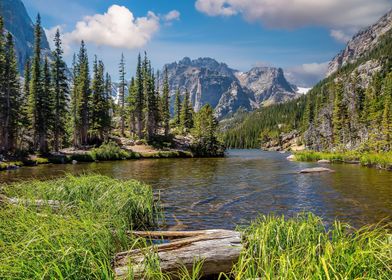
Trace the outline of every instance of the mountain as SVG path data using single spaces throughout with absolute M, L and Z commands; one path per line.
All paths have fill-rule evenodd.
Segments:
M 315 150 L 349 150 L 372 151 L 392 151 L 392 10 L 373 25 L 357 33 L 347 44 L 346 48 L 336 55 L 329 64 L 328 77 L 322 80 L 306 94 L 295 100 L 264 108 L 251 113 L 246 116 L 240 115 L 239 120 L 233 119 L 234 125 L 226 124 L 222 128 L 226 144 L 231 147 L 245 148 L 286 149 L 302 147 Z
M 386 14 L 377 22 L 369 27 L 357 33 L 347 44 L 344 50 L 343 50 L 337 55 L 333 58 L 328 67 L 327 76 L 329 76 L 343 66 L 347 64 L 353 63 L 366 54 L 370 50 L 375 47 L 383 36 L 385 34 L 391 29 L 392 23 L 392 10 Z
M 267 67 L 256 67 L 247 72 L 240 72 L 229 67 L 224 63 L 220 63 L 211 58 L 200 58 L 193 60 L 187 57 L 179 61 L 165 65 L 168 72 L 169 84 L 171 90 L 172 102 L 174 102 L 174 96 L 178 87 L 182 93 L 187 89 L 190 92 L 191 100 L 195 110 L 197 111 L 204 105 L 208 103 L 215 108 L 216 116 L 220 119 L 229 114 L 234 113 L 240 108 L 250 111 L 260 107 L 287 101 L 299 96 L 300 94 L 296 92 L 296 88 L 288 83 L 284 76 L 283 70 L 279 68 Z
M 33 52 L 34 40 L 34 25 L 28 14 L 24 5 L 21 0 L 0 0 L 0 14 L 4 19 L 5 27 L 6 31 L 11 32 L 15 39 L 16 50 L 20 72 L 23 72 L 24 66 L 27 59 L 32 56 Z M 50 54 L 50 48 L 44 31 L 42 29 L 42 36 L 43 34 L 41 45 L 44 54 Z

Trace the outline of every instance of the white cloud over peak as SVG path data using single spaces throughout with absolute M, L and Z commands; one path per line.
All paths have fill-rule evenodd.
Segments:
M 347 38 L 347 33 L 352 34 L 360 28 L 367 26 L 373 23 L 390 9 L 392 8 L 392 0 L 289 0 L 197 0 L 195 6 L 197 10 L 210 16 L 232 16 L 238 14 L 242 15 L 247 21 L 254 22 L 259 22 L 268 27 L 273 28 L 282 28 L 289 29 L 307 26 L 323 26 L 336 30 L 331 36 L 341 41 Z M 341 34 L 335 32 L 339 30 Z
M 291 67 L 285 68 L 285 75 L 289 82 L 296 85 L 300 87 L 311 87 L 315 85 L 319 81 L 325 78 L 328 67 L 328 61 L 323 63 L 309 63 Z
M 352 36 L 348 34 L 341 30 L 332 29 L 330 32 L 330 36 L 334 38 L 336 40 L 343 43 L 347 43 L 351 38 Z
M 132 12 L 127 7 L 116 5 L 112 5 L 105 14 L 96 14 L 92 16 L 87 16 L 81 21 L 77 22 L 73 31 L 63 34 L 63 41 L 66 49 L 69 44 L 74 43 L 78 43 L 82 40 L 89 43 L 93 43 L 99 46 L 103 45 L 118 48 L 124 48 L 131 49 L 143 47 L 146 43 L 150 41 L 153 36 L 160 28 L 160 18 L 152 12 L 148 12 L 146 16 L 135 18 Z M 48 38 L 52 34 L 54 29 L 49 29 Z
M 180 18 L 180 12 L 176 10 L 173 10 L 171 11 L 165 15 L 164 14 L 164 19 L 166 22 L 170 22 L 175 20 L 179 20 Z

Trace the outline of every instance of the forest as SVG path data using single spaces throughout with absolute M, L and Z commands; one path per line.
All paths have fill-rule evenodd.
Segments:
M 285 135 L 293 131 L 300 136 L 297 140 L 299 146 L 304 144 L 306 148 L 319 151 L 333 150 L 338 151 L 352 150 L 382 152 L 390 151 L 392 147 L 392 52 L 391 30 L 380 41 L 376 47 L 352 64 L 347 64 L 339 70 L 320 82 L 306 95 L 286 103 L 263 108 L 251 113 L 243 120 L 223 133 L 227 147 L 246 148 L 259 148 L 272 141 L 278 145 L 282 145 Z M 373 71 L 360 71 L 363 65 L 373 66 Z
M 181 135 L 192 139 L 191 149 L 195 155 L 206 156 L 223 155 L 224 149 L 216 134 L 217 123 L 211 107 L 207 104 L 198 113 L 194 112 L 188 92 L 176 91 L 174 114 L 170 114 L 170 92 L 167 71 L 163 71 L 163 78 L 159 81 L 160 71 L 155 72 L 145 52 L 143 58 L 139 53 L 135 76 L 130 79 L 130 83 L 126 82 L 125 59 L 122 54 L 119 66 L 119 84 L 112 83 L 112 78 L 105 70 L 104 63 L 95 56 L 91 68 L 85 43 L 81 42 L 79 53 L 74 54 L 72 68 L 68 69 L 63 57 L 63 51 L 60 33 L 58 29 L 54 41 L 55 48 L 50 55 L 43 54 L 41 49 L 42 29 L 40 16 L 38 15 L 35 27 L 34 55 L 26 62 L 23 79 L 18 72 L 13 36 L 9 33 L 5 34 L 3 21 L 0 17 L 0 154 L 7 158 L 37 153 L 43 155 L 60 153 L 63 148 L 72 147 L 76 149 L 89 149 L 111 141 L 113 136 L 131 139 L 141 139 L 161 147 L 163 142 L 171 144 L 174 135 Z M 118 97 L 112 94 L 114 87 L 118 87 Z

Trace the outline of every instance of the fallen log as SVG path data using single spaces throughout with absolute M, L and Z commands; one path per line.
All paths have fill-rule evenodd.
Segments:
M 177 279 L 179 269 L 184 268 L 191 271 L 196 259 L 203 262 L 201 273 L 204 276 L 217 275 L 221 273 L 230 273 L 234 264 L 237 262 L 242 248 L 241 241 L 241 236 L 239 232 L 227 230 L 215 229 L 217 230 L 187 231 L 182 231 L 132 232 L 133 235 L 144 238 L 171 240 L 170 242 L 158 245 L 153 245 L 144 249 L 136 249 L 116 254 L 114 262 L 114 268 L 116 279 L 126 279 L 132 273 L 135 279 L 143 279 L 146 271 L 145 261 L 149 253 L 155 253 L 160 263 L 160 267 L 162 272 L 168 275 L 173 279 Z

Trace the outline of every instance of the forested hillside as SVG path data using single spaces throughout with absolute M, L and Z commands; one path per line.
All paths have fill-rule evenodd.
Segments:
M 298 134 L 297 144 L 305 144 L 307 148 L 318 150 L 345 149 L 354 149 L 378 151 L 388 151 L 392 149 L 392 31 L 390 30 L 381 37 L 376 46 L 370 49 L 362 56 L 350 64 L 345 65 L 315 86 L 307 95 L 299 99 L 283 104 L 261 109 L 251 114 L 242 122 L 224 133 L 225 142 L 229 147 L 250 148 L 269 147 L 272 142 L 281 148 L 288 132 Z

